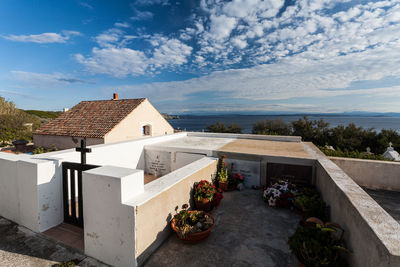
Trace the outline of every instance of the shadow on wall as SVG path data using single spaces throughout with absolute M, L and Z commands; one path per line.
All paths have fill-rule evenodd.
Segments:
M 166 224 L 166 225 L 163 230 L 158 233 L 154 242 L 141 254 L 137 257 L 138 266 L 143 266 L 150 258 L 153 253 L 168 240 L 169 237 L 173 232 L 171 228 L 171 220 L 172 220 L 174 216 L 170 213 L 169 213 L 165 220 Z M 190 198 L 189 202 L 191 211 L 195 209 L 194 194 L 194 189 L 195 188 L 191 187 L 190 192 Z M 181 210 L 183 205 L 189 203 L 183 203 L 179 206 L 176 206 L 174 209 L 176 214 Z M 160 243 L 159 240 L 164 240 Z

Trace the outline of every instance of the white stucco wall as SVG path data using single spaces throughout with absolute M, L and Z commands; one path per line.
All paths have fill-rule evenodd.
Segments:
M 134 109 L 132 113 L 131 113 L 112 129 L 105 137 L 105 143 L 109 143 L 122 141 L 135 139 L 143 137 L 142 128 L 146 125 L 151 125 L 151 136 L 157 136 L 161 135 L 172 134 L 174 131 L 172 127 L 146 98 L 139 106 Z
M 136 266 L 135 252 L 135 234 L 134 230 L 135 220 L 135 207 L 124 205 L 127 200 L 139 194 L 143 193 L 144 187 L 143 171 L 111 166 L 105 166 L 83 172 L 83 199 L 85 251 L 86 254 L 113 266 Z
M 400 191 L 400 162 L 370 160 L 347 158 L 334 157 L 330 157 L 330 159 L 351 177 L 358 185 L 373 189 L 382 189 L 387 190 Z
M 0 215 L 26 227 L 36 232 L 42 232 L 62 222 L 63 218 L 62 211 L 62 204 L 59 191 L 62 187 L 58 186 L 60 182 L 55 175 L 58 162 L 45 160 L 30 159 L 23 155 L 3 155 L 3 152 L 0 158 Z

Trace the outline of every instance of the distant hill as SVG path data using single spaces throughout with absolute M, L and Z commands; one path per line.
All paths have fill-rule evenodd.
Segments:
M 17 108 L 14 103 L 10 101 L 6 101 L 3 97 L 0 97 L 0 147 L 8 144 L 12 141 L 19 139 L 32 140 L 32 131 L 40 127 L 41 123 L 41 118 L 35 115 L 30 114 L 24 111 Z
M 40 118 L 45 119 L 53 119 L 59 116 L 62 112 L 60 111 L 51 111 L 33 110 L 25 110 L 23 111 L 29 114 L 34 115 Z

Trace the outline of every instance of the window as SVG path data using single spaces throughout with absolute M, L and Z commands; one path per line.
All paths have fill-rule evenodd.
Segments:
M 151 135 L 151 125 L 144 125 L 142 128 L 142 134 L 145 135 Z

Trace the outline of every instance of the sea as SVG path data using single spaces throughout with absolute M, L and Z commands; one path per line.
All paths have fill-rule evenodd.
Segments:
M 227 124 L 238 124 L 242 129 L 242 133 L 251 133 L 253 124 L 261 120 L 272 120 L 280 117 L 284 122 L 288 123 L 292 121 L 305 117 L 302 115 L 180 115 L 178 119 L 169 120 L 170 123 L 175 129 L 187 131 L 206 131 L 207 126 L 219 122 Z M 360 126 L 364 128 L 373 128 L 376 132 L 380 132 L 383 129 L 392 129 L 400 133 L 400 117 L 378 116 L 335 116 L 327 115 L 329 116 L 319 115 L 306 115 L 311 120 L 317 120 L 322 119 L 329 123 L 329 127 L 335 127 L 339 125 L 347 126 L 348 124 L 353 123 L 357 126 Z

